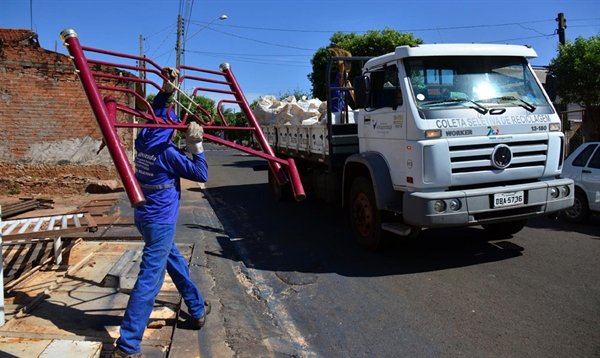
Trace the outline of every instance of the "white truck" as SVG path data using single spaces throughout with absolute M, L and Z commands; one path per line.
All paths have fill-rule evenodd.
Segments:
M 527 60 L 538 56 L 529 46 L 473 44 L 429 44 L 397 47 L 394 52 L 374 58 L 331 57 L 326 74 L 335 77 L 338 62 L 361 61 L 361 75 L 354 78 L 352 86 L 327 86 L 327 124 L 301 125 L 263 125 L 263 131 L 278 157 L 294 158 L 305 186 L 313 189 L 317 196 L 328 201 L 340 200 L 358 243 L 369 251 L 379 248 L 383 231 L 416 238 L 421 229 L 480 225 L 494 235 L 508 236 L 522 230 L 528 218 L 555 214 L 573 205 L 574 188 L 571 179 L 560 179 L 565 144 L 560 119 L 547 94 Z M 347 106 L 340 112 L 331 112 L 335 92 L 345 94 L 347 104 L 353 95 L 353 110 Z M 279 200 L 290 191 L 289 185 L 281 186 L 270 174 L 269 183 Z

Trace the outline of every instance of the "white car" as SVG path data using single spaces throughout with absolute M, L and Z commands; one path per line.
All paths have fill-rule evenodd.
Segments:
M 575 184 L 575 195 L 573 207 L 564 211 L 564 216 L 567 221 L 579 223 L 587 220 L 592 213 L 600 214 L 600 142 L 589 142 L 583 144 L 574 151 L 565 161 L 562 171 L 562 177 L 573 179 Z

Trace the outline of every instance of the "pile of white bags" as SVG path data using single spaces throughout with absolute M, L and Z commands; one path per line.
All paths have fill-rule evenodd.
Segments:
M 311 99 L 309 100 L 305 97 L 300 100 L 296 100 L 295 96 L 291 96 L 280 101 L 273 96 L 266 96 L 258 98 L 257 105 L 254 110 L 254 114 L 261 125 L 275 125 L 279 124 L 298 125 L 310 125 L 318 123 L 321 119 L 325 119 L 326 107 L 326 102 L 323 102 L 318 99 Z

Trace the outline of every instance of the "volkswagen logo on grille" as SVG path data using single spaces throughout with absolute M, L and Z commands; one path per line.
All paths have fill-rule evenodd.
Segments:
M 512 153 L 509 147 L 504 144 L 500 144 L 495 147 L 491 156 L 491 161 L 493 166 L 499 169 L 503 169 L 507 168 L 510 164 L 512 159 Z

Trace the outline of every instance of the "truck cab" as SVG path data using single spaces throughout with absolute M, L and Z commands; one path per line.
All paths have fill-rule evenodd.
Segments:
M 394 52 L 372 59 L 365 63 L 361 75 L 355 79 L 354 86 L 359 152 L 347 158 L 344 171 L 344 203 L 351 222 L 379 214 L 377 222 L 366 227 L 379 226 L 383 229 L 405 235 L 423 228 L 480 225 L 496 233 L 513 234 L 525 226 L 527 218 L 555 213 L 573 205 L 573 181 L 556 178 L 561 174 L 564 154 L 564 139 L 559 116 L 527 60 L 538 55 L 529 46 L 470 44 L 432 44 L 397 47 Z M 373 208 L 380 213 L 360 213 L 361 204 L 355 202 L 362 191 L 352 187 L 358 177 L 364 177 L 372 186 Z M 371 235 L 363 224 L 363 236 Z M 361 235 L 360 222 L 354 233 Z

